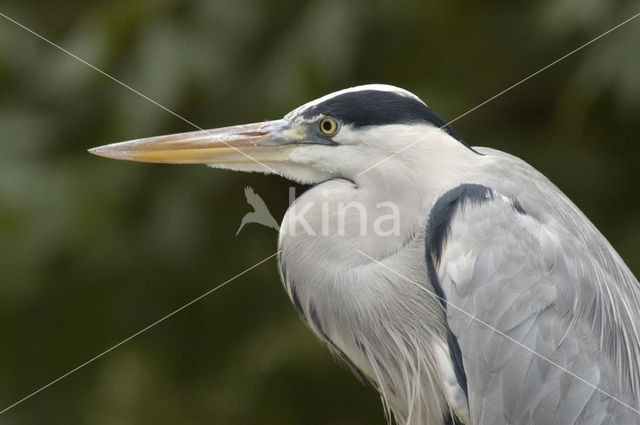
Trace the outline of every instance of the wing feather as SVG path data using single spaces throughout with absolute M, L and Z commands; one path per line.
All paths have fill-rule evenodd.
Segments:
M 639 423 L 640 416 L 607 394 L 634 404 L 629 394 L 620 394 L 620 378 L 616 375 L 615 361 L 602 347 L 598 332 L 603 324 L 584 312 L 584 305 L 590 306 L 592 316 L 597 314 L 599 298 L 589 280 L 607 278 L 607 270 L 594 270 L 579 239 L 557 223 L 544 223 L 531 216 L 513 199 L 486 188 L 490 192 L 472 202 L 458 201 L 451 213 L 438 258 L 433 258 L 438 282 L 448 303 L 446 307 L 448 324 L 460 347 L 466 376 L 471 421 L 473 425 L 515 424 L 522 425 L 559 424 L 567 425 L 628 424 Z M 431 250 L 431 256 L 438 254 L 438 250 Z M 459 196 L 465 196 L 465 191 L 458 191 Z

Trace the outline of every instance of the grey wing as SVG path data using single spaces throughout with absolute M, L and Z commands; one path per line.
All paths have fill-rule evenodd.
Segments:
M 608 271 L 595 269 L 577 238 L 555 223 L 543 224 L 527 214 L 516 201 L 479 185 L 471 192 L 462 190 L 450 197 L 446 205 L 450 210 L 440 229 L 428 231 L 428 261 L 446 302 L 447 322 L 459 346 L 466 381 L 471 425 L 521 424 L 548 424 L 640 424 L 640 417 L 631 406 L 637 409 L 637 397 L 632 395 L 610 352 L 615 350 L 604 350 L 601 332 L 613 326 L 603 322 L 601 293 L 593 281 L 606 281 Z

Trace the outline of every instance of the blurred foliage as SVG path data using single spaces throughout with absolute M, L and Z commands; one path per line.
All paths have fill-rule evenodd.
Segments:
M 146 165 L 105 160 L 87 154 L 86 148 L 117 141 L 193 129 L 187 123 L 0 17 L 0 360 L 0 395 L 1 409 L 276 251 L 276 232 L 251 224 L 235 237 L 240 218 L 247 212 L 243 187 L 251 184 L 279 218 L 287 208 L 289 182 L 271 176 L 234 174 L 200 167 Z M 413 91 L 450 120 L 637 12 L 636 1 L 550 0 L 535 3 L 495 2 L 491 3 L 340 0 L 138 1 L 2 1 L 1 11 L 201 127 L 208 128 L 279 117 L 301 103 L 340 88 L 370 82 L 391 83 Z M 167 423 L 192 424 L 384 424 L 378 395 L 341 368 L 300 322 L 281 288 L 273 259 L 2 415 L 0 424 L 76 423 L 97 425 Z M 639 18 L 456 122 L 453 127 L 471 144 L 495 147 L 523 157 L 551 178 L 587 213 L 636 272 L 640 271 L 640 199 L 634 193 L 640 185 L 640 125 L 640 22 Z

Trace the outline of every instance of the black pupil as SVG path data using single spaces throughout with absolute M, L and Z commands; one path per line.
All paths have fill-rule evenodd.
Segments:
M 332 124 L 329 120 L 325 120 L 323 124 L 323 128 L 326 132 L 330 132 L 332 129 Z

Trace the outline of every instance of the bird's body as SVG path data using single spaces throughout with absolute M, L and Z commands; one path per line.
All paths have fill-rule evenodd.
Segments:
M 224 159 L 202 160 L 201 139 L 187 137 L 189 149 L 178 155 L 182 163 L 186 155 L 213 166 L 262 172 L 261 164 L 299 182 L 317 183 L 293 203 L 284 218 L 279 237 L 279 262 L 283 283 L 296 309 L 319 338 L 377 389 L 399 424 L 532 425 L 591 425 L 640 423 L 640 285 L 607 241 L 570 200 L 546 178 L 522 160 L 496 150 L 468 147 L 442 120 L 411 93 L 389 86 L 370 85 L 341 91 L 304 105 L 280 121 L 223 131 L 246 144 L 247 137 L 269 137 L 260 146 L 273 146 L 277 153 L 265 157 L 260 149 L 251 150 L 264 164 L 231 158 L 227 148 Z M 167 158 L 167 140 L 123 143 L 96 153 L 119 158 L 156 161 Z
M 374 232 L 349 238 L 349 243 L 336 244 L 332 237 L 293 237 L 284 226 L 280 236 L 280 265 L 286 290 L 309 325 L 329 347 L 348 360 L 377 386 L 402 424 L 450 424 L 449 408 L 466 424 L 565 424 L 638 423 L 638 414 L 454 308 L 444 310 L 428 273 L 425 246 L 433 248 L 434 239 L 425 240 L 429 218 L 445 213 L 452 228 L 444 241 L 437 272 L 445 299 L 559 365 L 631 405 L 637 404 L 637 388 L 628 377 L 638 377 L 638 365 L 617 359 L 638 359 L 637 333 L 630 336 L 637 343 L 627 346 L 623 329 L 636 331 L 639 310 L 625 307 L 625 300 L 638 307 L 638 284 L 603 237 L 561 192 L 527 164 L 503 153 L 488 149 L 474 148 L 484 155 L 468 158 L 469 169 L 435 192 L 400 200 L 390 193 L 383 199 L 416 203 L 410 209 L 421 210 L 420 219 L 405 227 L 397 241 L 385 236 L 378 241 Z M 375 199 L 367 200 L 355 184 L 344 180 L 330 180 L 313 188 L 296 201 L 296 208 L 303 210 L 305 203 L 333 203 L 329 210 L 337 210 L 337 203 L 356 202 L 373 206 Z M 491 189 L 491 199 L 481 201 L 453 196 L 448 200 L 466 199 L 460 211 L 456 205 L 452 211 L 433 210 L 436 202 L 468 184 L 478 184 Z M 463 388 L 459 387 L 447 338 L 448 324 L 461 347 L 474 421 L 470 421 Z M 307 222 L 321 236 L 322 217 L 308 211 Z M 501 418 L 506 401 L 524 408 L 508 417 Z M 574 412 L 559 418 L 572 396 Z M 482 288 L 475 288 L 474 275 L 483 277 Z M 526 213 L 516 211 L 514 199 Z M 620 411 L 620 420 L 609 414 Z M 437 163 L 429 170 L 438 174 Z M 329 202 L 322 189 L 332 194 Z M 509 386 L 503 382 L 508 373 Z

